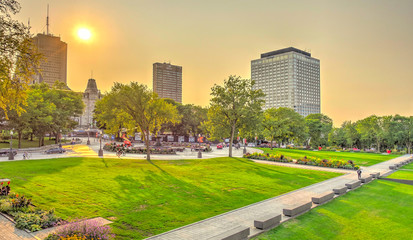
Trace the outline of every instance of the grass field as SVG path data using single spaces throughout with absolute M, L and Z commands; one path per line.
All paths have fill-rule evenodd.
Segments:
M 335 173 L 280 167 L 255 163 L 241 158 L 221 158 L 197 160 L 159 161 L 148 162 L 144 160 L 81 158 L 69 158 L 31 161 L 0 162 L 0 177 L 12 178 L 12 190 L 33 198 L 34 203 L 44 208 L 55 208 L 58 215 L 64 218 L 75 217 L 94 217 L 99 216 L 113 220 L 112 226 L 119 239 L 139 239 L 163 232 L 234 209 L 316 183 L 340 175 Z
M 322 206 L 313 209 L 309 212 L 283 224 L 276 228 L 254 239 L 261 240 L 286 239 L 291 240 L 314 239 L 332 239 L 337 240 L 358 239 L 369 240 L 384 239 L 388 240 L 395 239 L 412 239 L 413 233 L 413 209 L 412 205 L 413 199 L 413 186 L 404 184 L 380 180 L 376 181 L 348 193 Z
M 275 148 L 272 150 L 269 148 L 258 148 L 267 153 L 273 153 L 282 154 L 291 158 L 296 159 L 302 158 L 305 156 L 315 156 L 315 157 L 328 159 L 329 158 L 333 158 L 345 160 L 352 160 L 356 164 L 362 166 L 369 166 L 385 161 L 386 161 L 397 157 L 401 155 L 387 155 L 372 153 L 367 153 L 345 152 L 321 151 L 300 150 L 292 149 L 285 149 Z
M 39 147 L 39 144 L 38 139 L 34 139 L 33 141 L 27 140 L 22 140 L 21 143 L 21 148 L 28 148 Z M 48 138 L 45 138 L 44 143 L 46 145 L 50 145 L 55 144 L 55 140 L 48 140 Z M 0 149 L 3 148 L 8 148 L 10 147 L 10 143 L 8 142 L 6 143 L 0 143 Z M 18 147 L 18 140 L 13 138 L 12 143 L 14 149 L 17 149 Z M 64 141 L 66 140 L 62 140 L 62 144 Z M 5 141 L 10 141 L 8 140 L 2 140 Z M 68 139 L 67 141 L 69 141 Z
M 409 180 L 413 180 L 413 163 L 411 163 L 409 164 L 404 166 L 395 172 L 388 176 L 386 177 L 390 178 L 397 179 Z

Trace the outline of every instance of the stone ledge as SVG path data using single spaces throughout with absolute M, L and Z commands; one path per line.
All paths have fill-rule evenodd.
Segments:
M 225 232 L 210 238 L 207 239 L 210 240 L 247 240 L 250 233 L 250 228 L 248 227 L 243 226 L 239 226 Z
M 306 203 L 301 205 L 293 208 L 283 209 L 283 214 L 287 216 L 292 217 L 304 212 L 310 210 L 312 206 L 312 202 L 308 202 Z
M 259 229 L 264 230 L 277 226 L 280 223 L 281 219 L 281 214 L 277 215 L 268 215 L 261 217 L 257 218 L 257 220 L 254 220 L 254 227 Z
M 327 193 L 321 194 L 315 197 L 312 197 L 312 202 L 316 204 L 321 204 L 326 202 L 334 198 L 335 193 L 333 192 L 329 192 L 331 193 Z
M 356 188 L 361 185 L 361 181 L 359 180 L 355 181 L 354 181 L 350 183 L 344 184 L 346 185 L 348 189 L 352 189 Z
M 345 187 L 334 189 L 333 188 L 333 192 L 338 195 L 340 195 L 346 193 L 348 188 L 346 187 L 348 186 L 343 186 Z

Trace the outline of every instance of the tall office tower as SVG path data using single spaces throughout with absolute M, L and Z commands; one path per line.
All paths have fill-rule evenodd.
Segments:
M 320 61 L 312 57 L 310 53 L 292 47 L 261 54 L 261 59 L 251 60 L 251 79 L 256 81 L 254 89 L 261 89 L 266 94 L 265 99 L 266 103 L 264 109 L 272 108 L 285 107 L 291 108 L 303 116 L 315 113 L 320 113 Z
M 153 91 L 157 93 L 160 98 L 171 98 L 177 102 L 182 103 L 182 67 L 180 66 L 171 65 L 170 63 L 153 63 Z
M 50 34 L 37 34 L 33 39 L 33 44 L 37 47 L 38 51 L 42 54 L 44 59 L 41 61 L 39 71 L 34 80 L 33 83 L 39 83 L 44 82 L 51 86 L 57 81 L 64 82 L 67 86 L 67 44 L 59 39 L 61 37 L 57 37 Z

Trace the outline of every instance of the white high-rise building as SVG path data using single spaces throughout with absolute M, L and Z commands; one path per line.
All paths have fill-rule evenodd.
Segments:
M 315 113 L 320 113 L 320 60 L 312 57 L 310 53 L 292 47 L 261 54 L 261 59 L 251 60 L 251 79 L 255 81 L 254 89 L 260 89 L 266 94 L 265 99 L 265 104 L 264 109 L 272 108 L 285 107 L 291 108 L 303 116 Z

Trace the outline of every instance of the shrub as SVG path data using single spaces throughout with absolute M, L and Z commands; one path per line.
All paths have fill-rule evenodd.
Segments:
M 18 212 L 14 215 L 14 219 L 16 223 L 16 227 L 20 229 L 27 229 L 33 232 L 39 230 L 57 225 L 61 222 L 61 219 L 55 216 L 54 211 L 53 209 L 48 211 L 38 209 L 34 211 L 26 213 L 24 212 Z
M 49 235 L 45 240 L 69 239 L 73 240 L 80 239 L 92 240 L 93 239 L 107 240 L 112 239 L 115 237 L 111 230 L 109 226 L 100 226 L 98 221 L 94 220 L 90 220 L 80 219 L 59 227 L 54 234 Z

